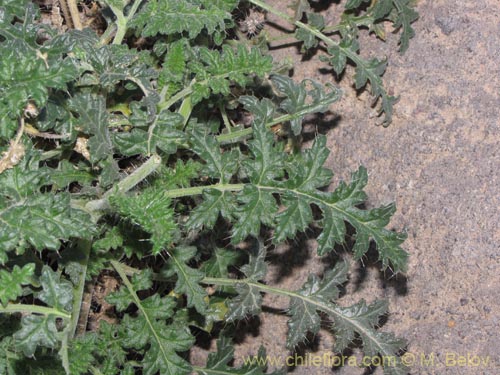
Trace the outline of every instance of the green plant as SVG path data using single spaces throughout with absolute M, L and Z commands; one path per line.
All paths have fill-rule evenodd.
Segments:
M 338 287 L 347 280 L 347 263 L 341 261 L 321 277 L 311 276 L 299 291 L 285 290 L 263 283 L 266 273 L 266 237 L 270 247 L 291 239 L 313 225 L 319 232 L 317 253 L 324 255 L 346 240 L 346 221 L 355 230 L 354 259 L 362 258 L 374 240 L 382 267 L 405 272 L 407 253 L 400 247 L 406 235 L 385 229 L 395 209 L 394 205 L 368 210 L 359 207 L 366 199 L 367 172 L 362 166 L 332 192 L 326 191 L 333 173 L 323 166 L 328 156 L 325 136 L 317 136 L 311 147 L 301 151 L 296 145 L 305 115 L 324 112 L 341 97 L 339 89 L 310 80 L 296 82 L 281 73 L 287 68 L 273 62 L 266 49 L 268 36 L 259 21 L 247 22 L 244 33 L 234 18 L 246 10 L 271 12 L 296 26 L 295 36 L 306 50 L 323 44 L 329 53 L 321 58 L 332 65 L 337 75 L 343 72 L 348 61 L 356 66 L 355 87 L 362 88 L 369 82 L 374 100 L 380 99 L 385 124 L 390 123 L 394 98 L 387 93 L 380 80 L 387 63 L 379 59 L 363 60 L 359 54 L 358 31 L 364 27 L 384 38 L 383 23 L 390 20 L 401 31 L 400 51 L 404 53 L 413 34 L 411 23 L 418 17 L 406 0 L 348 0 L 339 25 L 326 26 L 320 14 L 313 13 L 307 1 L 294 1 L 295 17 L 289 17 L 262 1 L 214 0 L 104 0 L 97 12 L 107 20 L 102 34 L 88 28 L 80 30 L 75 0 L 64 1 L 77 29 L 59 30 L 40 21 L 40 8 L 28 0 L 0 0 L 0 189 L 0 331 L 0 373 L 143 374 L 181 374 L 264 373 L 265 365 L 231 366 L 233 353 L 229 329 L 220 330 L 222 321 L 236 321 L 260 312 L 263 292 L 290 298 L 287 346 L 292 349 L 320 329 L 322 318 L 331 321 L 336 351 L 341 352 L 358 337 L 366 355 L 396 356 L 405 342 L 377 329 L 379 317 L 387 312 L 386 302 L 359 303 L 346 307 L 337 303 Z M 89 298 L 96 283 L 106 275 L 120 285 L 98 301 L 109 306 L 115 316 L 95 330 L 88 326 Z M 206 367 L 191 366 L 184 355 L 194 344 L 193 328 L 219 335 L 218 350 L 210 355 Z M 407 373 L 398 358 L 396 365 L 384 368 L 389 375 Z M 243 125 L 242 114 L 251 117 L 251 125 Z

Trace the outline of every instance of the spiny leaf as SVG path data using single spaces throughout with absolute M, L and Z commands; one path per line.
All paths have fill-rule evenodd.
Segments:
M 376 332 L 374 328 L 378 325 L 380 317 L 387 312 L 387 303 L 384 301 L 377 301 L 367 306 L 365 301 L 361 300 L 360 302 L 349 307 L 335 307 L 336 313 L 328 315 L 332 320 L 336 338 L 334 350 L 341 352 L 354 340 L 357 333 L 363 341 L 364 352 L 366 356 L 386 355 L 394 358 L 397 366 L 389 366 L 395 373 L 399 373 L 403 367 L 400 360 L 395 354 L 401 350 L 406 344 L 404 340 L 396 339 L 392 334 Z M 331 310 L 333 313 L 333 306 Z
M 171 43 L 167 45 L 167 52 L 159 78 L 159 84 L 162 89 L 165 85 L 174 83 L 178 84 L 182 82 L 186 74 L 186 67 L 188 56 L 188 51 L 190 51 L 189 43 L 186 38 L 182 38 L 179 40 Z
M 302 50 L 308 50 L 317 46 L 318 44 L 318 40 L 313 34 L 308 31 L 298 27 L 295 33 L 295 38 L 299 40 L 304 42 L 303 47 L 302 45 Z M 314 28 L 319 31 L 321 31 L 324 29 L 325 25 L 324 19 L 322 15 L 315 13 L 307 13 L 308 25 Z
M 317 306 L 308 302 L 309 299 L 321 301 L 324 303 L 338 298 L 338 286 L 345 282 L 347 278 L 348 265 L 344 262 L 339 262 L 334 268 L 325 274 L 324 279 L 319 279 L 314 275 L 310 275 L 307 282 L 304 285 L 297 293 L 308 298 L 306 299 L 292 297 L 290 302 L 289 313 L 291 317 L 288 323 L 287 347 L 291 349 L 304 340 L 308 332 L 315 334 L 319 331 L 321 320 L 317 312 Z
M 141 312 L 138 316 L 133 318 L 127 314 L 120 325 L 122 330 L 121 334 L 122 346 L 129 348 L 133 348 L 137 350 L 144 349 L 149 343 L 149 347 L 146 351 L 142 363 L 144 373 L 152 375 L 160 371 L 160 374 L 184 374 L 190 371 L 190 365 L 183 359 L 176 354 L 176 351 L 184 351 L 190 348 L 193 343 L 193 339 L 187 327 L 178 327 L 174 325 L 166 325 L 163 317 L 157 317 L 153 309 L 147 311 L 141 306 L 139 306 Z
M 92 245 L 93 250 L 100 251 L 108 251 L 112 249 L 116 249 L 123 245 L 123 241 L 124 239 L 118 227 L 114 227 L 105 232 L 105 236 L 93 242 Z
M 399 50 L 402 55 L 406 51 L 409 45 L 409 40 L 416 34 L 410 25 L 418 19 L 418 14 L 411 5 L 411 0 L 381 0 L 373 2 L 368 10 L 368 14 L 371 14 L 377 22 L 386 18 L 392 21 L 396 30 L 400 28 L 402 29 L 399 43 L 400 47 Z M 353 10 L 359 7 L 363 2 L 367 2 L 370 0 L 349 0 L 345 6 L 345 10 Z
M 258 124 L 264 124 L 272 120 L 276 110 L 274 103 L 270 99 L 266 98 L 259 100 L 256 97 L 244 95 L 239 97 L 239 102 L 244 105 L 245 109 L 253 114 L 254 118 L 254 122 Z
M 363 210 L 355 207 L 366 200 L 366 195 L 363 190 L 367 183 L 367 171 L 362 167 L 353 174 L 351 184 L 341 183 L 334 192 L 325 192 L 321 189 L 329 184 L 332 173 L 323 167 L 329 153 L 326 147 L 326 137 L 318 136 L 310 149 L 300 154 L 288 156 L 288 160 L 282 161 L 285 156 L 280 145 L 276 145 L 264 123 L 254 121 L 253 126 L 255 140 L 248 144 L 250 154 L 242 163 L 243 170 L 250 181 L 237 190 L 238 216 L 246 219 L 235 222 L 233 230 L 235 241 L 240 240 L 246 235 L 256 235 L 259 227 L 258 221 L 275 228 L 275 243 L 294 237 L 298 231 L 304 231 L 313 221 L 325 227 L 327 234 L 320 235 L 318 252 L 322 254 L 332 250 L 335 243 L 342 243 L 345 236 L 345 221 L 349 222 L 357 231 L 357 241 L 353 250 L 356 257 L 360 258 L 368 251 L 369 240 L 373 239 L 378 244 L 379 256 L 384 269 L 391 264 L 396 272 L 405 271 L 407 254 L 400 246 L 406 237 L 404 233 L 391 232 L 385 228 L 394 210 L 394 205 L 370 210 Z M 222 166 L 222 155 L 214 140 L 211 145 L 205 140 L 203 154 L 207 162 L 206 168 L 215 177 Z M 311 205 L 319 207 L 323 214 L 322 220 L 318 221 L 313 217 Z M 217 203 L 210 206 L 203 206 L 204 210 L 223 207 L 214 199 L 208 203 Z M 275 195 L 279 195 L 283 208 L 276 214 L 277 204 Z M 245 99 L 249 104 L 258 106 L 260 102 Z M 210 194 L 220 199 L 222 192 Z M 259 113 L 258 118 L 265 121 L 266 117 Z M 271 210 L 266 212 L 263 208 L 265 203 Z M 210 221 L 211 225 L 217 216 L 213 216 Z M 225 218 L 234 221 L 228 214 Z M 267 107 L 263 112 L 269 112 Z
M 294 135 L 300 134 L 302 128 L 301 124 L 305 115 L 311 113 L 323 113 L 328 110 L 329 105 L 336 101 L 340 98 L 340 91 L 336 88 L 329 84 L 324 85 L 329 89 L 329 92 L 324 90 L 324 86 L 312 80 L 303 80 L 300 84 L 296 84 L 293 80 L 288 77 L 280 75 L 273 75 L 271 79 L 279 92 L 287 97 L 281 102 L 280 106 L 286 113 L 295 115 L 290 121 Z M 306 87 L 309 83 L 313 88 L 307 92 Z
M 61 275 L 57 272 L 53 271 L 49 266 L 43 266 L 42 273 L 40 280 L 43 290 L 37 293 L 36 292 L 36 297 L 43 302 L 61 311 L 65 310 L 67 311 L 71 311 L 73 296 L 73 286 L 69 281 L 62 279 L 61 281 Z
M 248 316 L 258 315 L 261 311 L 262 297 L 261 292 L 255 287 L 242 282 L 241 284 L 236 284 L 235 289 L 238 295 L 229 302 L 228 307 L 228 311 L 225 318 L 229 321 L 234 321 L 243 319 Z
M 154 185 L 158 184 L 164 188 L 168 189 L 177 188 L 185 188 L 189 186 L 192 179 L 196 178 L 199 174 L 199 171 L 201 167 L 201 164 L 191 159 L 185 162 L 179 159 L 178 159 L 175 164 L 172 168 L 166 168 L 162 170 L 163 174 L 162 176 L 158 176 L 153 182 Z
M 145 351 L 141 364 L 145 374 L 152 375 L 156 373 L 178 375 L 187 373 L 192 369 L 189 364 L 175 352 L 187 351 L 193 344 L 194 340 L 187 327 L 175 323 L 167 324 L 166 320 L 172 317 L 176 303 L 173 297 L 160 297 L 156 294 L 143 300 L 138 297 L 135 286 L 129 282 L 120 264 L 113 261 L 113 265 L 124 281 L 126 289 L 131 299 L 139 310 L 133 317 L 126 313 L 119 327 L 119 340 L 122 347 L 132 348 L 138 351 Z M 143 279 L 151 281 L 151 273 Z
M 358 56 L 357 51 L 360 45 L 355 41 L 354 40 L 343 41 L 337 45 L 328 47 L 328 52 L 330 56 L 321 58 L 322 61 L 327 61 L 333 66 L 336 73 L 339 74 L 345 69 L 346 61 L 351 60 L 356 64 L 354 80 L 356 89 L 362 89 L 368 81 L 370 84 L 370 92 L 373 97 L 375 102 L 380 98 L 382 102 L 379 114 L 384 113 L 384 126 L 389 125 L 392 120 L 393 106 L 397 99 L 396 97 L 389 95 L 383 85 L 381 77 L 384 73 L 387 65 L 387 61 L 374 58 L 367 61 Z
M 55 348 L 58 341 L 58 332 L 56 326 L 55 316 L 51 315 L 46 316 L 32 315 L 27 315 L 22 318 L 21 323 L 21 329 L 13 335 L 16 347 L 23 351 L 24 355 L 28 357 L 33 356 L 38 346 L 41 346 L 51 348 Z
M 238 221 L 234 223 L 231 234 L 232 234 L 231 242 L 238 243 L 250 236 L 258 236 L 261 227 L 261 223 L 270 226 L 275 222 L 273 218 L 278 211 L 278 206 L 275 199 L 270 192 L 262 191 L 252 185 L 247 185 L 238 196 L 238 203 L 241 205 L 236 208 Z
M 198 35 L 205 29 L 211 34 L 224 31 L 227 26 L 231 25 L 232 18 L 230 13 L 227 10 L 218 8 L 216 4 L 206 4 L 202 7 L 186 0 L 153 0 L 148 2 L 134 18 L 130 21 L 130 27 L 134 27 L 141 31 L 142 36 L 147 37 L 159 34 L 164 34 L 168 35 L 187 32 L 190 39 L 194 39 Z
M 415 33 L 414 29 L 410 25 L 417 20 L 419 16 L 417 12 L 411 7 L 411 0 L 393 0 L 394 5 L 395 9 L 393 11 L 388 17 L 393 21 L 395 30 L 396 29 L 402 28 L 401 35 L 399 45 L 400 46 L 399 51 L 402 55 L 405 53 L 409 46 L 409 40 L 414 37 Z
M 38 107 L 43 107 L 47 101 L 49 92 L 49 88 L 62 89 L 66 89 L 66 83 L 75 79 L 77 75 L 77 70 L 70 58 L 61 58 L 48 66 L 41 56 L 37 55 L 34 50 L 21 41 L 7 41 L 0 43 L 0 54 L 2 58 L 0 61 L 0 93 L 1 101 L 6 105 L 7 113 L 11 117 L 19 116 L 30 100 L 34 101 Z M 11 63 L 15 60 L 15 64 Z
M 116 310 L 119 312 L 126 310 L 131 303 L 135 303 L 134 294 L 130 292 L 130 289 L 126 287 L 121 287 L 120 289 L 110 294 L 106 297 L 106 301 L 111 304 L 115 305 Z M 130 283 L 134 291 L 147 290 L 151 288 L 152 284 L 152 271 L 149 269 L 145 269 L 140 272 L 133 274 L 131 278 Z M 167 300 L 166 305 L 170 304 Z
M 234 197 L 230 192 L 226 192 L 213 189 L 206 189 L 203 193 L 203 201 L 192 211 L 186 224 L 187 227 L 191 229 L 202 228 L 209 229 L 213 228 L 220 213 L 224 217 L 228 219 L 232 218 L 236 209 Z
M 233 321 L 245 318 L 248 315 L 255 315 L 259 314 L 261 310 L 262 298 L 261 292 L 257 287 L 246 282 L 236 284 L 235 288 L 238 295 L 228 303 L 228 311 L 225 318 L 229 321 Z M 267 272 L 267 266 L 265 262 L 266 251 L 264 245 L 257 240 L 250 252 L 248 264 L 244 265 L 241 269 L 245 275 L 247 280 L 256 282 L 264 278 Z
M 356 39 L 346 38 L 341 41 L 338 45 L 328 47 L 329 56 L 320 56 L 320 60 L 329 63 L 333 67 L 336 74 L 340 76 L 344 70 L 346 66 L 347 60 L 346 50 L 355 53 L 359 50 L 359 44 Z
M 69 355 L 70 373 L 72 374 L 81 375 L 86 374 L 88 370 L 93 363 L 96 357 L 94 353 L 96 349 L 98 337 L 96 334 L 90 333 L 85 334 L 85 335 L 78 337 L 73 340 L 69 349 Z
M 125 368 L 123 372 L 131 375 L 134 373 L 126 372 L 126 359 L 127 351 L 123 348 L 119 339 L 121 331 L 119 325 L 107 323 L 106 321 L 102 320 L 99 326 L 99 332 L 97 344 L 94 351 L 101 357 L 101 365 L 100 370 L 103 375 L 116 375 L 116 369 L 123 365 Z M 71 359 L 71 350 L 70 352 L 70 361 Z
M 83 185 L 87 185 L 95 180 L 95 176 L 90 172 L 82 168 L 77 165 L 73 164 L 66 160 L 62 160 L 59 165 L 57 170 L 51 171 L 50 176 L 51 181 L 55 184 L 55 186 L 60 188 L 64 188 L 74 182 L 77 182 Z
M 266 249 L 264 245 L 260 240 L 255 239 L 250 250 L 248 263 L 241 267 L 241 270 L 249 280 L 258 281 L 264 278 L 267 273 L 267 265 L 265 261 L 266 255 Z
M 220 374 L 249 375 L 262 375 L 266 374 L 265 370 L 266 366 L 265 361 L 260 361 L 256 360 L 251 363 L 247 363 L 240 367 L 234 368 L 230 364 L 234 359 L 234 349 L 230 339 L 223 335 L 217 342 L 217 351 L 209 354 L 208 357 L 206 367 L 198 370 L 197 372 L 203 375 Z M 265 358 L 265 353 L 261 352 L 260 357 Z
M 173 217 L 175 213 L 171 207 L 171 201 L 162 189 L 153 188 L 149 188 L 143 190 L 140 194 L 134 195 L 123 195 L 119 194 L 111 198 L 112 205 L 115 206 L 119 213 L 130 220 L 135 224 L 141 226 L 143 229 L 151 234 L 152 251 L 153 255 L 157 255 L 164 249 L 169 247 L 177 227 Z
M 201 270 L 209 277 L 217 277 L 215 278 L 223 277 L 228 278 L 229 274 L 228 267 L 235 265 L 237 261 L 241 256 L 241 255 L 238 251 L 221 248 L 215 248 L 212 257 L 202 264 Z
M 88 146 L 90 154 L 90 161 L 96 162 L 107 157 L 112 150 L 112 145 L 108 129 L 108 116 L 106 110 L 106 102 L 104 97 L 100 95 L 95 95 L 87 93 L 75 96 L 71 100 L 71 106 L 79 115 L 77 125 L 81 127 L 81 131 L 87 134 L 91 135 L 88 142 Z
M 15 201 L 5 201 L 0 204 L 0 219 L 2 223 L 0 230 L 0 263 L 4 263 L 6 259 L 6 253 L 18 247 L 23 249 L 28 243 L 40 251 L 44 249 L 57 250 L 61 247 L 61 240 L 67 240 L 73 237 L 85 237 L 92 234 L 93 228 L 88 215 L 82 211 L 71 208 L 69 194 L 61 193 L 56 195 L 42 194 L 36 195 Z
M 354 251 L 358 258 L 368 250 L 368 238 L 374 239 L 379 247 L 379 256 L 385 269 L 390 261 L 396 270 L 404 270 L 407 255 L 399 246 L 403 241 L 406 235 L 391 232 L 384 228 L 393 212 L 393 207 L 385 209 L 365 211 L 355 207 L 367 197 L 362 190 L 366 184 L 367 180 L 366 170 L 362 168 L 351 177 L 353 181 L 349 187 L 342 183 L 334 193 L 326 193 L 316 190 L 328 183 L 331 173 L 322 167 L 328 155 L 326 148 L 326 138 L 318 137 L 311 148 L 287 166 L 289 179 L 282 184 L 270 181 L 259 184 L 261 190 L 280 192 L 285 209 L 276 218 L 276 241 L 281 241 L 288 237 L 293 237 L 297 231 L 304 230 L 313 220 L 310 204 L 314 204 L 320 207 L 324 215 L 323 223 L 330 233 L 337 232 L 334 238 L 341 239 L 345 233 L 345 227 L 339 221 L 348 221 L 356 228 L 358 241 Z M 327 250 L 326 245 L 333 245 L 332 240 L 327 241 L 324 235 L 320 239 L 319 252 L 324 254 Z
M 235 52 L 231 47 L 224 45 L 221 52 L 202 47 L 198 49 L 199 58 L 191 60 L 188 67 L 195 75 L 196 81 L 193 86 L 193 103 L 197 103 L 203 98 L 208 98 L 211 93 L 216 94 L 229 95 L 231 84 L 235 83 L 242 87 L 244 87 L 253 80 L 254 76 L 262 77 L 266 74 L 270 72 L 272 68 L 272 59 L 268 56 L 262 55 L 258 48 L 247 49 L 243 44 L 239 44 Z
M 274 138 L 272 133 L 266 129 L 266 124 L 272 120 L 271 116 L 274 112 L 270 101 L 264 100 L 260 102 L 255 100 L 249 99 L 252 97 L 245 97 L 242 102 L 248 110 L 259 108 L 254 114 L 253 138 L 249 143 L 250 152 L 253 158 L 244 160 L 242 165 L 248 176 L 252 182 L 257 184 L 275 180 L 283 177 L 283 169 L 285 158 L 285 154 L 279 143 L 276 148 Z
M 1 304 L 5 307 L 9 301 L 13 301 L 22 294 L 22 285 L 32 284 L 32 277 L 34 273 L 35 267 L 35 263 L 30 263 L 25 265 L 21 268 L 15 265 L 10 273 L 4 269 L 0 270 L 0 300 Z
M 321 319 L 317 312 L 321 311 L 332 320 L 336 340 L 334 350 L 340 353 L 359 335 L 363 343 L 364 355 L 371 357 L 379 355 L 385 358 L 394 358 L 394 362 L 383 368 L 387 374 L 405 374 L 405 368 L 396 354 L 406 345 L 404 341 L 396 338 L 391 334 L 377 332 L 375 328 L 378 324 L 380 317 L 387 312 L 387 302 L 379 301 L 367 306 L 364 300 L 350 307 L 340 307 L 333 302 L 338 296 L 338 286 L 347 280 L 347 263 L 338 263 L 332 271 L 328 272 L 321 280 L 312 274 L 301 290 L 294 293 L 291 297 L 289 314 L 291 315 L 287 340 L 287 346 L 292 347 L 304 340 L 308 332 L 317 333 L 320 327 Z
M 26 7 L 30 0 L 4 0 L 1 2 L 0 9 L 4 12 L 3 17 L 3 21 L 10 23 L 14 17 L 22 18 L 25 12 Z
M 199 313 L 205 313 L 207 306 L 207 302 L 205 299 L 207 293 L 199 284 L 205 275 L 203 271 L 189 267 L 186 263 L 194 257 L 197 251 L 196 247 L 178 247 L 169 252 L 170 257 L 165 268 L 162 273 L 165 277 L 169 277 L 176 273 L 177 277 L 177 280 L 174 292 L 187 295 L 187 303 L 188 307 L 195 307 Z
M 210 177 L 219 179 L 221 183 L 228 182 L 235 173 L 238 166 L 238 155 L 236 150 L 223 153 L 220 152 L 218 143 L 215 137 L 199 130 L 195 130 L 191 134 L 190 142 L 192 146 L 193 151 L 201 157 L 206 163 L 203 167 L 201 173 L 205 174 Z
M 151 117 L 146 107 L 134 101 L 130 106 L 132 113 L 129 119 L 134 128 L 129 132 L 112 133 L 112 142 L 120 153 L 127 156 L 138 155 L 138 154 L 147 155 L 159 151 L 169 154 L 176 153 L 178 145 L 186 142 L 186 136 L 180 129 L 183 124 L 183 117 L 179 114 L 164 110 L 157 114 L 155 114 Z

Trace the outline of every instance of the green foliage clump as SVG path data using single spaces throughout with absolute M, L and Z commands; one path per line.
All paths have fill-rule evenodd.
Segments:
M 347 281 L 348 261 L 340 260 L 320 276 L 311 274 L 300 289 L 293 291 L 266 284 L 268 252 L 314 227 L 319 256 L 331 253 L 353 232 L 352 259 L 361 260 L 374 242 L 382 269 L 405 272 L 408 254 L 401 247 L 406 235 L 386 229 L 395 209 L 394 204 L 372 209 L 363 208 L 368 173 L 362 166 L 346 181 L 329 191 L 333 172 L 325 166 L 329 153 L 325 136 L 317 135 L 309 148 L 299 148 L 304 116 L 324 113 L 342 97 L 339 88 L 308 79 L 297 83 L 285 74 L 286 68 L 269 55 L 264 12 L 272 13 L 296 27 L 292 34 L 304 52 L 322 47 L 327 53 L 321 57 L 340 77 L 348 63 L 355 66 L 354 84 L 357 90 L 368 85 L 373 98 L 379 102 L 384 125 L 390 124 L 395 97 L 388 94 L 381 79 L 388 62 L 380 58 L 362 59 L 358 36 L 363 28 L 385 39 L 384 23 L 390 22 L 400 32 L 399 51 L 404 54 L 414 33 L 411 25 L 418 17 L 408 0 L 347 0 L 339 24 L 329 26 L 306 0 L 290 1 L 295 14 L 287 15 L 260 0 L 100 0 L 96 13 L 105 30 L 48 25 L 37 4 L 26 0 L 0 0 L 0 265 L 0 374 L 34 373 L 99 374 L 266 374 L 265 349 L 259 351 L 256 362 L 240 365 L 234 358 L 231 328 L 234 323 L 262 312 L 263 294 L 275 294 L 289 299 L 287 348 L 293 350 L 328 322 L 335 337 L 335 351 L 340 353 L 355 343 L 369 356 L 395 357 L 386 374 L 407 373 L 397 354 L 405 347 L 404 341 L 378 329 L 380 318 L 389 311 L 386 301 L 345 305 L 340 299 L 341 286 Z M 217 350 L 209 354 L 205 367 L 191 364 L 187 356 L 201 330 L 217 338 Z M 72 25 L 67 16 L 79 17 L 75 0 L 64 0 L 66 26 Z M 92 304 L 99 305 L 106 318 L 97 324 L 90 319 Z M 111 279 L 117 283 L 98 294 L 96 284 Z

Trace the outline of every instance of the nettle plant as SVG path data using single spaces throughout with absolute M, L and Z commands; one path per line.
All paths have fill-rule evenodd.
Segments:
M 358 34 L 363 28 L 383 39 L 388 23 L 400 34 L 399 50 L 406 51 L 417 15 L 407 0 L 351 0 L 332 7 L 341 13 L 340 22 L 330 27 L 306 0 L 290 2 L 296 14 L 289 16 L 260 0 L 108 0 L 100 2 L 0 0 L 0 264 L 0 373 L 135 374 L 262 374 L 267 368 L 259 363 L 234 367 L 231 323 L 259 314 L 265 292 L 289 298 L 287 347 L 291 350 L 327 324 L 335 337 L 334 351 L 340 353 L 355 342 L 369 356 L 397 357 L 385 370 L 389 375 L 407 373 L 397 356 L 405 346 L 404 341 L 378 329 L 380 317 L 388 312 L 386 302 L 359 302 L 349 307 L 337 302 L 340 287 L 347 281 L 348 263 L 342 260 L 319 276 L 311 275 L 299 290 L 286 290 L 266 283 L 266 252 L 312 227 L 317 235 L 317 254 L 324 255 L 345 242 L 349 227 L 354 233 L 353 257 L 360 260 L 374 241 L 382 269 L 390 268 L 394 273 L 405 271 L 407 254 L 401 247 L 406 235 L 385 229 L 395 209 L 394 204 L 374 209 L 360 208 L 366 198 L 367 171 L 361 166 L 347 183 L 342 182 L 333 190 L 328 190 L 333 173 L 323 166 L 329 154 L 325 136 L 319 134 L 306 150 L 298 147 L 304 116 L 324 112 L 342 96 L 335 86 L 308 80 L 296 83 L 286 75 L 287 66 L 273 61 L 268 52 L 269 34 L 264 26 L 267 12 L 289 22 L 303 52 L 322 49 L 321 59 L 341 75 L 348 63 L 354 65 L 356 90 L 367 86 L 380 107 L 384 125 L 390 122 L 395 98 L 387 93 L 380 79 L 388 62 L 375 58 L 367 60 L 360 56 Z M 209 355 L 205 367 L 190 365 L 189 353 L 200 330 L 218 338 L 217 350 Z

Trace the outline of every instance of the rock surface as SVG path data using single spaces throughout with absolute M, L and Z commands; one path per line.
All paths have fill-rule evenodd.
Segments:
M 331 153 L 328 165 L 337 173 L 336 180 L 345 179 L 361 164 L 369 170 L 368 206 L 377 206 L 395 201 L 398 208 L 391 227 L 398 230 L 406 229 L 409 235 L 405 247 L 410 255 L 407 277 L 388 278 L 380 272 L 377 264 L 366 258 L 367 269 L 354 264 L 346 296 L 339 301 L 346 304 L 364 298 L 369 301 L 383 297 L 390 301 L 390 315 L 382 330 L 393 332 L 409 341 L 408 351 L 416 360 L 410 368 L 412 374 L 500 374 L 500 314 L 500 79 L 500 3 L 496 0 L 461 1 L 455 0 L 420 0 L 417 6 L 421 18 L 414 24 L 416 35 L 405 55 L 399 55 L 396 48 L 397 37 L 390 35 L 387 43 L 378 42 L 373 35 L 364 35 L 364 53 L 388 57 L 390 64 L 384 78 L 385 86 L 401 97 L 395 108 L 394 121 L 387 129 L 376 125 L 376 110 L 370 108 L 371 99 L 367 92 L 356 93 L 352 87 L 352 75 L 347 74 L 339 84 L 345 92 L 342 101 L 331 109 L 336 115 L 330 124 L 310 124 L 321 133 L 324 125 L 331 125 L 328 136 Z M 321 273 L 330 262 L 314 256 L 314 240 L 303 239 L 291 247 L 276 250 L 277 265 L 269 281 L 291 289 L 299 288 L 312 270 Z M 236 358 L 256 352 L 262 343 L 268 350 L 268 354 L 283 358 L 290 354 L 285 350 L 286 318 L 268 310 L 258 322 L 248 322 L 259 326 L 241 338 Z M 294 79 L 307 78 L 335 82 L 332 71 L 314 56 L 305 62 L 294 45 L 272 50 L 276 60 L 295 55 Z M 333 368 L 328 366 L 299 366 L 292 370 L 297 374 L 372 374 L 356 367 Z M 321 356 L 331 350 L 333 338 L 326 330 L 312 340 L 306 352 Z M 266 305 L 285 309 L 287 305 L 285 300 L 267 298 Z M 334 19 L 339 4 L 332 3 L 323 13 L 327 19 Z M 287 11 L 285 2 L 273 1 L 275 6 Z M 461 365 L 459 356 L 471 358 L 471 362 Z M 372 43 L 373 49 L 368 53 L 365 42 Z M 477 364 L 475 356 L 490 362 Z M 372 373 L 382 374 L 381 368 Z M 272 15 L 269 20 L 279 22 Z

